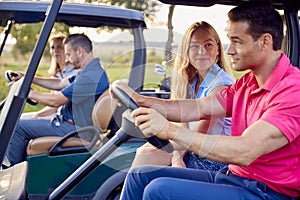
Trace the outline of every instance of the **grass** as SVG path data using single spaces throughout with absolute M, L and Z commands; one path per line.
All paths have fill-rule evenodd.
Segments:
M 1 75 L 0 84 L 0 99 L 1 101 L 6 98 L 7 95 L 9 91 L 9 87 L 8 86 L 7 81 L 4 76 L 6 70 L 19 71 L 23 71 L 28 67 L 25 65 L 13 65 L 5 64 L 1 66 L 0 67 L 0 77 Z M 39 104 L 37 106 L 33 106 L 29 104 L 26 104 L 24 110 L 22 111 L 27 112 L 31 112 L 39 110 L 44 107 L 43 105 Z M 48 66 L 40 66 L 36 73 L 38 76 L 42 76 L 43 74 L 47 74 Z M 32 88 L 38 91 L 45 92 L 49 92 L 51 91 L 44 88 L 33 85 Z
M 6 64 L 2 66 L 0 66 L 0 77 L 1 75 L 0 84 L 0 99 L 1 101 L 6 98 L 7 95 L 9 91 L 9 87 L 8 86 L 7 81 L 4 76 L 6 70 L 19 71 L 23 71 L 24 73 L 24 69 L 28 69 L 26 65 L 19 65 L 21 66 L 11 65 Z M 112 65 L 108 68 L 106 69 L 110 80 L 110 82 L 122 78 L 128 78 L 128 73 L 130 68 L 129 65 L 124 65 L 118 64 L 120 65 Z M 23 112 L 33 112 L 39 110 L 44 107 L 42 104 L 38 104 L 37 106 L 33 106 L 29 104 L 26 104 L 24 109 Z M 47 76 L 47 74 L 48 66 L 44 65 L 41 66 L 40 65 L 36 73 L 37 76 Z M 44 92 L 50 92 L 50 90 L 34 85 L 32 85 L 32 88 L 37 91 Z
M 116 80 L 121 79 L 128 79 L 129 76 L 132 57 L 132 55 L 127 55 L 125 56 L 119 56 L 118 59 L 101 59 L 101 64 L 103 65 L 111 83 Z M 17 61 L 12 58 L 12 55 L 2 55 L 0 61 L 0 100 L 5 99 L 9 91 L 6 79 L 4 78 L 4 74 L 6 70 L 18 71 L 22 71 L 24 72 L 27 68 L 27 64 L 18 60 L 19 65 L 13 64 L 9 64 Z M 165 76 L 154 73 L 154 65 L 162 62 L 163 58 L 159 56 L 152 53 L 153 54 L 148 55 L 145 74 L 144 88 L 159 88 L 161 81 Z M 40 65 L 37 70 L 36 75 L 39 76 L 47 76 L 47 72 L 49 64 L 49 61 L 42 60 Z M 39 104 L 36 106 L 26 104 L 23 112 L 33 112 L 39 110 L 45 106 Z M 38 91 L 43 92 L 51 92 L 44 88 L 32 84 L 32 88 Z M 244 72 L 233 72 L 234 77 L 238 78 L 245 73 Z M 167 76 L 171 76 L 172 67 L 171 69 L 170 65 L 167 69 Z

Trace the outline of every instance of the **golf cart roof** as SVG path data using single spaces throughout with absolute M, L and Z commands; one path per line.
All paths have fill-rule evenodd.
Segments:
M 112 26 L 116 26 L 122 28 L 127 28 L 146 27 L 144 20 L 144 13 L 134 10 L 124 9 L 119 7 L 89 4 L 77 4 L 67 3 L 63 2 L 58 15 L 57 14 L 56 22 L 62 22 L 70 26 L 97 27 L 108 25 Z M 7 26 L 8 21 L 12 20 L 16 23 L 30 23 L 43 22 L 46 16 L 45 14 L 50 6 L 50 2 L 31 2 L 9 1 L 5 2 L 0 0 L 0 26 Z
M 181 5 L 198 6 L 203 7 L 207 7 L 215 5 L 215 4 L 230 5 L 236 6 L 237 5 L 244 1 L 250 1 L 248 0 L 190 0 L 188 1 L 184 0 L 158 0 L 161 1 L 163 3 L 170 4 Z M 296 0 L 297 1 L 285 0 L 273 0 L 273 5 L 278 9 L 284 9 L 288 4 L 288 7 L 299 8 L 300 8 L 300 1 Z

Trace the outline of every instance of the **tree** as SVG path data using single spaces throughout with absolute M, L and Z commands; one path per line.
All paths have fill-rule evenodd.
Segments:
M 42 25 L 43 24 L 39 23 L 37 24 L 15 24 L 15 26 L 13 26 L 11 33 L 14 38 L 16 38 L 17 42 L 14 46 L 13 49 L 13 55 L 17 56 L 19 52 L 22 55 L 24 55 L 33 50 L 33 49 Z
M 156 12 L 159 10 L 161 4 L 158 3 L 157 0 L 148 0 L 150 1 L 144 0 L 99 0 L 100 2 L 113 5 L 122 6 L 123 6 L 129 9 L 133 9 L 138 10 L 145 13 L 146 18 L 152 21 L 155 17 Z M 172 21 L 173 13 L 175 6 L 176 5 L 170 5 L 169 9 L 167 27 L 168 25 L 168 39 L 166 44 L 165 55 L 165 60 L 168 61 L 172 59 L 172 53 L 173 33 L 173 28 Z
M 32 51 L 37 40 L 42 26 L 42 22 L 37 24 L 32 24 L 16 25 L 11 32 L 11 35 L 16 38 L 17 42 L 13 49 L 15 55 L 19 52 L 23 56 Z M 150 1 L 144 0 L 98 0 L 98 3 L 104 3 L 110 5 L 114 5 L 130 9 L 134 9 L 145 13 L 146 18 L 151 21 L 155 18 L 155 13 L 159 10 L 160 4 L 155 0 L 148 0 Z M 67 35 L 69 34 L 69 27 L 64 24 L 55 23 L 54 26 L 53 33 L 61 32 Z M 45 56 L 49 56 L 49 51 L 48 46 L 44 53 Z M 107 31 L 111 31 L 112 29 L 110 26 L 103 29 Z M 94 0 L 85 0 L 86 3 L 94 2 Z M 66 2 L 74 2 L 74 0 L 66 0 Z M 100 30 L 96 31 L 100 33 Z
M 165 59 L 167 62 L 171 60 L 172 58 L 172 51 L 173 35 L 173 26 L 172 22 L 173 14 L 175 7 L 175 5 L 170 5 L 169 9 L 168 18 L 168 37 L 166 45 L 165 54 Z
M 13 55 L 15 56 L 19 54 L 19 53 L 23 56 L 30 52 L 32 52 L 40 33 L 43 23 L 35 23 L 33 24 L 16 24 L 12 29 L 11 34 L 17 41 L 13 48 Z M 67 25 L 60 23 L 56 23 L 53 28 L 52 33 L 56 33 L 60 32 L 65 34 L 68 35 L 69 33 L 69 28 Z M 48 45 L 45 49 L 44 54 L 46 56 L 50 56 L 49 52 L 49 48 Z
M 150 20 L 150 21 L 154 19 L 155 17 L 155 13 L 159 10 L 160 4 L 155 0 L 112 0 L 110 1 L 111 5 L 122 6 L 129 9 L 134 9 L 145 13 L 146 18 Z M 106 1 L 108 0 L 104 0 Z

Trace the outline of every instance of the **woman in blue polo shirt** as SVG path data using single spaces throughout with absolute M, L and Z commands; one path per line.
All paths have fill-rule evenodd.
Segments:
M 217 92 L 235 81 L 232 77 L 230 68 L 226 64 L 222 45 L 219 37 L 216 31 L 211 25 L 203 21 L 193 23 L 187 30 L 184 35 L 175 58 L 174 67 L 174 72 L 172 76 L 171 92 L 171 99 L 201 98 Z M 174 143 L 173 144 L 177 150 L 170 154 L 158 149 L 147 143 L 138 149 L 132 167 L 147 164 L 168 165 L 216 171 L 226 166 L 224 164 L 200 157 L 193 152 L 187 151 Z M 201 120 L 197 122 L 191 122 L 187 124 L 179 124 L 190 128 L 202 133 L 226 135 L 230 135 L 231 118 L 222 118 L 217 120 Z

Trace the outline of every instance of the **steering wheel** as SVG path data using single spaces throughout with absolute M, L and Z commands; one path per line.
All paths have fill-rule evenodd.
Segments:
M 6 70 L 5 73 L 5 77 L 8 83 L 12 82 L 12 78 L 11 80 L 10 76 L 14 77 L 18 76 L 18 74 L 10 70 Z M 28 99 L 27 97 L 27 103 L 31 104 L 29 105 L 34 105 L 34 106 L 38 104 L 38 102 L 31 99 Z
M 137 103 L 124 91 L 120 88 L 115 85 L 112 85 L 112 91 L 115 97 L 126 107 L 131 110 L 133 110 L 139 107 Z M 164 150 L 169 153 L 173 152 L 174 149 L 173 148 L 172 144 L 167 140 L 163 140 L 153 135 L 152 137 L 147 138 L 147 141 L 154 146 L 160 149 Z

